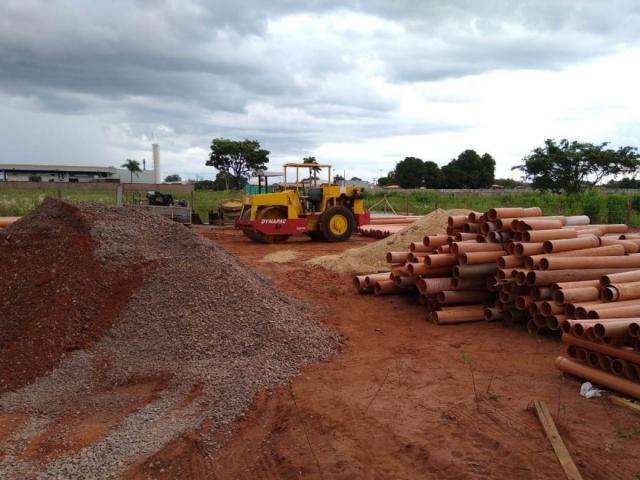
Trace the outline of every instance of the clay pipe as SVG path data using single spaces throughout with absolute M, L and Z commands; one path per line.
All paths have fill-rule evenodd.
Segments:
M 563 239 L 576 238 L 578 235 L 577 231 L 569 229 L 559 228 L 560 229 L 544 230 L 535 230 L 523 231 L 522 237 L 525 242 L 543 242 L 548 240 Z
M 557 368 L 562 371 L 583 379 L 588 380 L 594 383 L 630 396 L 640 400 L 640 384 L 621 378 L 617 377 L 597 369 L 586 366 L 574 360 L 559 356 L 555 362 Z
M 494 262 L 501 258 L 505 252 L 503 251 L 477 251 L 475 252 L 466 252 L 459 255 L 460 264 L 464 265 L 473 264 L 480 264 Z
M 593 256 L 612 256 L 625 255 L 624 247 L 620 245 L 612 245 L 610 246 L 589 248 L 585 249 L 565 251 L 551 254 L 547 253 L 529 256 L 525 258 L 525 266 L 528 268 L 537 268 L 540 260 L 545 257 L 550 257 L 554 256 L 561 257 Z
M 441 246 L 447 243 L 449 236 L 447 235 L 428 235 L 423 238 L 423 243 L 425 247 L 436 248 Z
M 465 265 L 457 265 L 453 267 L 453 276 L 460 278 L 471 278 L 484 277 L 495 273 L 497 269 L 497 265 L 494 263 L 486 263 L 488 264 Z
M 612 308 L 596 307 L 591 307 L 587 313 L 587 318 L 591 319 L 612 318 L 635 318 L 640 316 L 640 301 L 638 304 Z
M 633 253 L 637 253 L 640 249 L 640 248 L 637 242 L 633 240 L 621 240 L 609 237 L 600 237 L 600 242 L 601 246 L 614 245 L 621 245 L 625 248 L 625 252 L 628 254 Z
M 417 280 L 416 285 L 420 293 L 424 295 L 435 294 L 442 291 L 449 290 L 453 289 L 452 277 L 441 277 L 439 278 L 421 278 Z
M 451 244 L 451 252 L 458 255 L 462 253 L 473 252 L 479 252 L 494 251 L 503 252 L 503 248 L 502 245 L 493 243 L 477 243 L 455 242 Z
M 594 333 L 597 338 L 617 338 L 624 337 L 629 332 L 629 326 L 635 322 L 629 319 L 621 319 L 617 320 L 613 320 L 601 321 L 593 325 Z
M 640 299 L 640 282 L 630 282 L 628 283 L 621 283 L 607 286 L 602 291 L 603 299 L 607 301 L 617 301 L 633 299 Z
M 475 305 L 474 308 L 458 308 L 431 312 L 429 315 L 430 320 L 437 325 L 464 323 L 484 320 L 484 307 L 481 305 Z
M 600 246 L 600 238 L 594 235 L 588 235 L 572 239 L 548 240 L 544 242 L 543 252 L 548 253 L 555 253 L 563 251 L 574 250 L 598 247 Z
M 526 279 L 528 285 L 544 285 L 556 282 L 581 281 L 586 280 L 593 280 L 600 279 L 601 276 L 616 271 L 624 271 L 628 269 L 599 268 L 601 269 L 568 269 L 558 270 L 536 271 L 528 271 Z
M 523 208 L 519 207 L 506 207 L 502 208 L 493 208 L 487 211 L 486 216 L 489 221 L 495 221 L 499 218 L 531 217 L 537 217 L 542 216 L 542 210 L 538 207 Z
M 628 272 L 607 274 L 602 276 L 600 281 L 601 285 L 606 286 L 612 284 L 636 282 L 640 281 L 640 269 L 637 270 L 629 271 Z
M 437 294 L 437 300 L 442 305 L 472 304 L 488 300 L 491 296 L 490 292 L 476 290 L 462 291 L 455 291 L 451 290 L 449 291 L 442 291 Z
M 566 303 L 585 302 L 587 301 L 598 300 L 600 293 L 599 289 L 596 287 L 582 287 L 584 288 L 564 289 L 554 291 L 553 298 L 557 303 L 562 305 Z
M 407 258 L 410 252 L 388 252 L 386 255 L 386 261 L 389 263 L 401 263 L 407 261 Z
M 562 336 L 562 342 L 568 345 L 573 345 L 590 350 L 596 351 L 615 358 L 620 358 L 632 363 L 640 364 L 640 353 L 633 351 L 633 350 L 610 346 L 604 343 L 594 343 L 578 337 L 564 333 Z
M 540 260 L 539 265 L 542 270 L 553 270 L 576 269 L 583 268 L 587 265 L 590 269 L 603 268 L 640 268 L 640 255 L 632 255 L 619 256 L 583 257 L 545 257 Z

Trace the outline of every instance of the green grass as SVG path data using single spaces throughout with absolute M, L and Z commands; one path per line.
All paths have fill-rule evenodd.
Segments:
M 627 204 L 630 199 L 632 207 L 629 218 L 630 227 L 639 227 L 640 194 L 613 194 L 596 191 L 590 191 L 577 194 L 557 194 L 526 191 L 517 193 L 474 194 L 470 193 L 442 193 L 434 191 L 418 191 L 408 192 L 365 192 L 365 204 L 368 208 L 386 197 L 389 202 L 398 213 L 425 214 L 438 207 L 443 209 L 462 208 L 483 212 L 492 207 L 509 206 L 539 206 L 546 215 L 570 215 L 585 214 L 589 216 L 593 223 L 627 223 Z
M 21 216 L 26 214 L 40 203 L 48 196 L 57 197 L 59 191 L 47 189 L 17 189 L 0 189 L 0 216 Z M 207 222 L 209 210 L 216 211 L 219 203 L 224 200 L 242 198 L 242 192 L 232 191 L 220 191 L 200 190 L 194 192 L 193 200 L 196 211 L 200 214 L 203 221 Z M 59 190 L 61 198 L 74 202 L 86 201 L 103 203 L 112 206 L 115 202 L 115 192 L 98 190 L 80 192 L 62 187 Z M 187 193 L 171 192 L 176 199 L 182 199 L 191 200 L 191 195 Z M 140 193 L 144 197 L 144 192 Z M 126 199 L 130 199 L 129 194 Z
M 483 195 L 468 193 L 449 194 L 432 191 L 418 190 L 409 192 L 365 192 L 365 206 L 371 206 L 385 197 L 398 213 L 425 214 L 438 207 L 446 209 L 453 208 L 466 208 L 478 211 L 484 211 L 495 206 L 540 206 L 546 215 L 563 214 L 567 215 L 584 214 L 589 215 L 593 223 L 625 223 L 627 219 L 627 206 L 629 201 L 632 207 L 629 216 L 629 222 L 632 227 L 640 227 L 640 194 L 614 194 L 592 191 L 576 194 L 559 194 L 532 192 L 505 193 L 499 192 Z M 36 206 L 47 196 L 57 196 L 56 190 L 16 188 L 14 189 L 0 189 L 0 216 L 19 216 L 25 214 Z M 194 192 L 194 207 L 205 223 L 208 218 L 208 212 L 217 210 L 219 202 L 229 199 L 240 199 L 243 192 L 200 190 Z M 115 192 L 97 190 L 82 192 L 62 186 L 59 190 L 61 197 L 74 202 L 89 201 L 111 204 L 115 203 Z M 173 192 L 175 198 L 190 200 L 190 194 Z

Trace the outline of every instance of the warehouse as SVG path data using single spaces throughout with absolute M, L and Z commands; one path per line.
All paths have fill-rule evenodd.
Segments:
M 89 166 L 49 165 L 23 164 L 0 164 L 0 181 L 67 182 L 77 183 L 82 182 L 131 182 L 131 177 L 128 170 L 111 167 Z M 133 183 L 154 183 L 154 170 L 145 170 L 133 175 Z

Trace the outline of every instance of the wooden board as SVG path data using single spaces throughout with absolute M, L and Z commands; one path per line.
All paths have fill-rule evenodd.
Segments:
M 543 401 L 534 401 L 534 405 L 536 413 L 548 439 L 551 444 L 568 480 L 582 480 L 582 477 L 571 457 L 559 433 L 546 405 Z
M 625 407 L 637 413 L 640 413 L 640 404 L 636 403 L 632 401 L 616 395 L 610 395 L 609 400 L 613 403 L 617 405 Z

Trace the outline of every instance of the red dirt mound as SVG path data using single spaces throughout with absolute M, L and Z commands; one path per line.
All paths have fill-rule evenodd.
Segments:
M 141 284 L 142 272 L 106 270 L 93 255 L 93 244 L 86 219 L 76 206 L 54 199 L 46 199 L 40 207 L 0 233 L 0 263 L 2 270 L 0 277 L 0 392 L 18 389 L 57 366 L 68 352 L 91 345 L 109 329 L 132 293 Z

